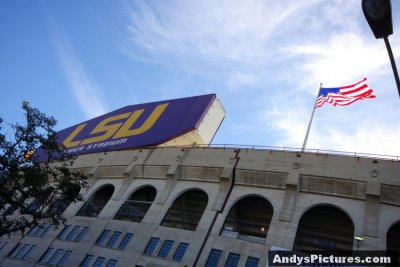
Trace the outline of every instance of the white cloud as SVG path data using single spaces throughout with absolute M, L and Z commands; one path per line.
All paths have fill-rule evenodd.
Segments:
M 336 148 L 336 147 L 340 150 L 364 152 L 370 152 L 372 151 L 377 154 L 386 155 L 399 155 L 400 146 L 398 140 L 398 132 L 400 131 L 400 127 L 396 124 L 394 128 L 389 125 L 380 124 L 379 128 L 363 127 L 357 128 L 349 134 L 348 132 L 335 130 L 330 131 L 330 135 L 327 139 L 331 142 L 331 146 Z M 390 128 L 393 130 L 389 132 L 382 129 L 388 129 Z M 369 151 L 363 151 L 362 149 L 367 147 Z
M 129 28 L 131 41 L 153 53 L 165 53 L 184 58 L 189 56 L 188 61 L 193 57 L 225 64 L 221 60 L 251 65 L 265 61 L 271 54 L 266 45 L 274 32 L 279 30 L 279 25 L 304 6 L 312 4 L 312 1 L 297 2 L 269 1 L 250 0 L 245 3 L 239 0 L 221 1 L 203 0 L 201 1 L 178 1 L 166 2 L 160 1 L 151 5 L 144 1 L 137 2 L 131 10 L 131 21 Z
M 87 118 L 92 118 L 106 113 L 108 109 L 106 104 L 103 100 L 102 93 L 98 86 L 89 76 L 80 61 L 68 46 L 66 42 L 59 39 L 56 40 L 56 45 L 61 63 L 68 81 L 79 105 Z
M 237 141 L 249 144 L 254 133 L 246 134 L 246 130 L 264 127 L 276 133 L 266 145 L 301 147 L 318 86 L 322 82 L 329 87 L 339 86 L 354 83 L 365 77 L 378 88 L 376 104 L 358 103 L 351 108 L 324 111 L 318 110 L 318 115 L 311 132 L 307 147 L 320 149 L 351 150 L 373 153 L 397 154 L 400 148 L 391 129 L 400 130 L 400 125 L 394 118 L 400 116 L 400 111 L 393 109 L 391 120 L 384 111 L 389 105 L 394 107 L 392 89 L 386 78 L 392 74 L 383 40 L 375 40 L 362 14 L 360 2 L 344 0 L 327 1 L 319 0 L 292 1 L 288 0 L 279 1 L 253 0 L 244 2 L 239 0 L 213 0 L 191 1 L 177 1 L 135 2 L 130 11 L 129 32 L 128 37 L 131 43 L 131 51 L 137 50 L 146 57 L 175 68 L 186 68 L 188 72 L 203 77 L 213 76 L 225 86 L 220 92 L 227 92 L 224 101 L 258 103 L 257 109 L 262 108 L 263 118 L 259 121 L 241 117 L 230 119 L 235 127 L 242 127 L 243 137 L 250 141 Z M 395 55 L 400 56 L 399 40 L 393 38 L 392 45 Z M 261 125 L 246 125 L 250 121 Z M 234 113 L 242 117 L 243 113 Z
M 359 35 L 352 33 L 332 35 L 328 41 L 322 44 L 318 43 L 307 45 L 294 46 L 288 48 L 288 53 L 299 58 L 303 56 L 307 59 L 297 68 L 305 73 L 304 82 L 309 85 L 323 82 L 325 86 L 332 87 L 343 84 L 359 81 L 365 76 L 373 73 L 376 75 L 382 67 L 388 63 L 387 52 L 383 50 L 381 44 L 365 42 Z
M 264 121 L 266 122 L 274 128 L 282 132 L 281 137 L 273 145 L 280 147 L 300 147 L 303 143 L 307 127 L 307 121 L 306 117 L 302 116 L 303 112 L 290 112 L 288 113 L 282 109 L 274 108 L 264 113 Z M 313 142 L 310 141 L 309 144 Z
M 314 118 L 306 148 L 309 149 L 316 149 L 342 151 L 370 153 L 385 155 L 398 155 L 400 150 L 400 142 L 398 142 L 398 134 L 400 131 L 400 125 L 395 123 L 389 123 L 393 116 L 390 116 L 389 121 L 384 121 L 378 116 L 363 117 L 361 112 L 354 112 L 354 110 L 336 110 L 332 106 L 322 107 L 326 110 L 317 109 Z M 282 132 L 281 136 L 273 145 L 281 147 L 301 147 L 305 137 L 307 127 L 311 113 L 311 110 L 300 109 L 296 112 L 287 113 L 276 109 L 264 113 L 264 121 L 270 123 L 271 127 Z M 368 103 L 357 103 L 360 105 L 368 105 Z M 338 109 L 347 109 L 342 107 L 338 107 Z
M 234 90 L 242 87 L 251 85 L 256 83 L 257 81 L 256 82 L 257 77 L 253 74 L 248 73 L 234 72 L 235 73 L 231 73 L 227 79 L 227 81 L 226 83 L 228 87 Z

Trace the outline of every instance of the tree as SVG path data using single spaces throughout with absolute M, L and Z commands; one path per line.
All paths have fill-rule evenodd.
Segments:
M 23 102 L 22 107 L 25 112 L 26 121 L 25 125 L 17 124 L 11 126 L 12 136 L 3 133 L 2 121 L 0 117 L 0 236 L 20 231 L 24 233 L 26 229 L 46 223 L 57 225 L 66 223 L 62 213 L 69 204 L 82 199 L 80 189 L 86 186 L 87 177 L 81 173 L 70 170 L 74 160 L 63 153 L 64 147 L 57 142 L 57 137 L 54 128 L 56 121 L 53 117 L 48 117 L 37 109 L 30 106 L 28 102 Z M 45 152 L 49 160 L 41 163 L 37 161 L 34 153 L 40 149 Z

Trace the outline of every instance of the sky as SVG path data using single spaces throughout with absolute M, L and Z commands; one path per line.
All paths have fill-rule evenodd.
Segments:
M 22 101 L 26 101 L 48 115 L 54 116 L 58 122 L 56 128 L 60 130 L 119 108 L 129 105 L 214 93 L 225 107 L 226 116 L 212 143 L 219 144 L 246 145 L 301 148 L 320 83 L 325 87 L 337 87 L 353 84 L 367 77 L 368 84 L 375 92 L 377 99 L 358 101 L 347 107 L 334 107 L 327 104 L 316 110 L 307 145 L 307 149 L 328 150 L 400 156 L 400 100 L 384 41 L 374 37 L 362 13 L 361 1 L 355 0 L 170 0 L 131 0 L 84 0 L 80 1 L 2 0 L 0 4 L 0 112 L 5 130 L 12 123 L 23 121 Z M 397 65 L 400 70 L 400 1 L 392 1 L 393 26 L 394 34 L 389 37 Z

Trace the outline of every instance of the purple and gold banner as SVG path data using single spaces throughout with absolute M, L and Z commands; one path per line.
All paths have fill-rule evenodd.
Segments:
M 203 118 L 216 97 L 215 93 L 199 96 L 156 102 L 127 106 L 79 124 L 57 132 L 58 140 L 66 146 L 65 151 L 66 155 L 78 155 L 106 151 L 159 145 L 176 137 L 197 129 Z M 36 159 L 40 162 L 48 161 L 45 151 L 39 150 L 35 154 Z

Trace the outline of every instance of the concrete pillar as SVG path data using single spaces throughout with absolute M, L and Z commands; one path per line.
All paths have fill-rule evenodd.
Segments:
M 293 170 L 288 174 L 288 178 L 286 184 L 285 197 L 284 195 L 283 203 L 281 211 L 279 218 L 280 221 L 291 222 L 293 214 L 296 204 L 298 195 L 299 187 L 300 175 L 298 170 L 299 166 L 298 163 L 294 163 L 293 168 Z

